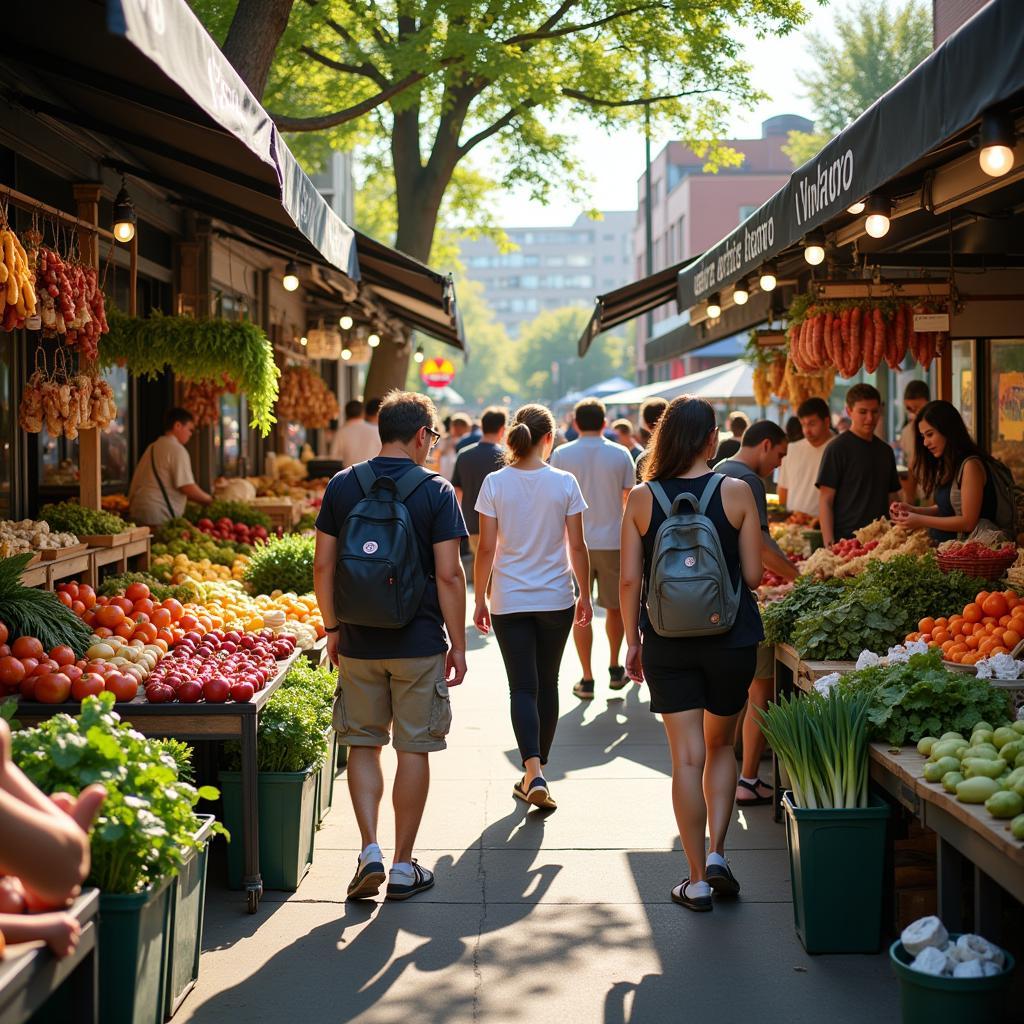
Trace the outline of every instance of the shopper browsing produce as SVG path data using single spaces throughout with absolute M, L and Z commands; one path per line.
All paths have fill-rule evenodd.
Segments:
M 912 380 L 905 386 L 903 404 L 907 420 L 899 435 L 899 443 L 903 462 L 908 468 L 908 476 L 900 481 L 906 502 L 916 503 L 920 493 L 914 471 L 914 464 L 916 456 L 917 432 L 915 422 L 918 414 L 930 402 L 930 392 L 927 382 L 920 380 Z
M 798 407 L 797 414 L 804 439 L 790 443 L 779 472 L 778 493 L 780 504 L 791 512 L 799 512 L 815 518 L 819 516 L 819 496 L 816 485 L 817 477 L 826 446 L 832 440 L 830 411 L 827 404 L 821 397 L 809 398 Z
M 851 537 L 855 531 L 887 513 L 891 503 L 898 499 L 900 487 L 893 450 L 875 434 L 881 411 L 881 396 L 873 386 L 861 383 L 853 386 L 847 393 L 847 409 L 852 424 L 849 430 L 837 437 L 826 447 L 817 479 L 819 494 L 819 515 L 824 542 L 829 546 L 837 540 Z
M 902 502 L 895 502 L 890 510 L 893 521 L 911 528 L 928 528 L 934 541 L 954 540 L 958 534 L 973 532 L 983 520 L 987 525 L 1013 533 L 1013 522 L 997 522 L 999 518 L 1013 518 L 1008 512 L 1000 516 L 999 488 L 1012 492 L 1009 471 L 981 449 L 970 435 L 958 410 L 949 402 L 938 400 L 925 404 L 916 417 L 917 447 L 913 463 L 915 480 L 922 493 L 934 495 L 935 504 L 925 508 L 914 508 Z M 1003 504 L 1012 510 L 1012 493 L 1008 493 Z
M 183 408 L 171 408 L 164 416 L 165 433 L 148 447 L 140 459 L 129 489 L 130 516 L 135 522 L 145 525 L 156 526 L 182 515 L 189 500 L 202 505 L 209 505 L 214 498 L 196 485 L 188 452 L 185 446 L 191 438 L 195 425 L 193 415 Z

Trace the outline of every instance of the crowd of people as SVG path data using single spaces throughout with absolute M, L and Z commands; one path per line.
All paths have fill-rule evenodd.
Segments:
M 741 887 L 726 858 L 726 837 L 735 806 L 767 804 L 773 790 L 758 774 L 765 747 L 757 716 L 773 693 L 774 660 L 753 593 L 766 571 L 791 581 L 798 571 L 770 535 L 766 485 L 777 471 L 779 501 L 819 524 L 826 544 L 842 539 L 881 516 L 943 536 L 968 533 L 982 523 L 998 523 L 1007 485 L 1004 468 L 975 444 L 956 409 L 915 381 L 904 395 L 908 424 L 901 437 L 902 458 L 910 467 L 912 505 L 898 475 L 895 449 L 878 436 L 882 397 L 872 385 L 856 384 L 846 393 L 846 430 L 820 397 L 801 404 L 789 429 L 733 414 L 723 441 L 712 405 L 695 397 L 650 400 L 641 408 L 637 431 L 629 420 L 608 421 L 605 406 L 594 397 L 579 401 L 564 435 L 545 406 L 526 404 L 509 417 L 503 406 L 486 409 L 477 423 L 457 413 L 441 433 L 432 401 L 419 394 L 394 392 L 381 403 L 375 427 L 382 448 L 364 468 L 345 469 L 331 480 L 317 521 L 316 590 L 328 633 L 327 654 L 340 670 L 333 723 L 350 751 L 348 780 L 363 847 L 348 896 L 369 899 L 387 882 L 387 899 L 406 899 L 433 886 L 433 873 L 412 856 L 429 784 L 428 753 L 444 749 L 452 718 L 449 691 L 466 676 L 466 559 L 472 559 L 473 624 L 482 634 L 495 633 L 507 676 L 511 722 L 523 771 L 511 787 L 514 797 L 546 812 L 558 807 L 547 779 L 559 718 L 559 670 L 571 632 L 582 671 L 571 692 L 582 701 L 594 700 L 593 602 L 602 610 L 609 655 L 607 685 L 611 698 L 632 682 L 648 686 L 651 712 L 661 716 L 672 762 L 672 801 L 689 873 L 672 891 L 672 900 L 694 911 L 712 910 L 714 897 L 736 896 Z M 405 507 L 426 583 L 408 620 L 369 624 L 336 614 L 335 567 L 362 557 L 351 545 L 350 521 L 366 522 L 360 502 L 385 499 Z M 389 740 L 397 750 L 395 856 L 387 873 L 376 827 L 384 786 L 379 755 Z M 368 560 L 387 563 L 388 552 L 372 539 L 361 547 Z M 402 478 L 438 455 L 439 473 Z M 681 559 L 680 529 L 695 555 Z

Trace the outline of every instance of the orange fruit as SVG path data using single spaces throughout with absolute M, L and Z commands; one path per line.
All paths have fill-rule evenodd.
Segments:
M 986 591 L 979 591 L 975 598 L 975 601 L 979 606 L 983 604 L 985 600 L 990 596 L 990 592 Z
M 969 623 L 977 623 L 981 621 L 982 617 L 982 610 L 978 603 L 971 603 L 964 608 L 963 617 Z
M 931 617 L 924 617 L 918 624 L 918 630 L 922 633 L 931 633 L 935 627 L 936 623 L 935 619 Z
M 976 634 L 966 638 L 966 646 L 973 651 L 978 649 L 981 640 Z
M 982 605 L 983 610 L 986 615 L 998 618 L 1008 612 L 1008 604 L 1002 593 L 993 593 L 986 598 Z
M 1012 650 L 1021 641 L 1022 637 L 1020 633 L 1013 629 L 1007 629 L 1002 634 L 1002 641 L 1005 646 Z

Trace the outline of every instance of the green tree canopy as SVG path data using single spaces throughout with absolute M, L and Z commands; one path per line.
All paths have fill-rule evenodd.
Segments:
M 910 0 L 904 6 L 895 8 L 886 0 L 854 0 L 845 12 L 835 15 L 835 42 L 816 32 L 808 33 L 806 50 L 814 68 L 796 75 L 811 102 L 816 123 L 815 133 L 791 132 L 785 151 L 796 167 L 810 159 L 830 140 L 921 62 L 932 50 L 932 20 L 930 12 L 922 0 Z

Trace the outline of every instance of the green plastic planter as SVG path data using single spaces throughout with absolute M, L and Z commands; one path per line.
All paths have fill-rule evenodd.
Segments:
M 100 1018 L 105 1024 L 164 1024 L 164 986 L 170 911 L 171 879 L 167 878 L 141 894 L 119 894 L 101 893 L 99 917 L 99 996 Z
M 1015 964 L 1014 958 L 1006 952 L 1007 964 L 1002 974 L 984 978 L 950 978 L 930 976 L 911 969 L 909 965 L 914 959 L 897 939 L 890 947 L 890 960 L 900 982 L 901 992 L 901 1024 L 963 1024 L 968 1021 L 1007 1021 L 1012 1019 L 1005 1015 L 1005 998 L 1011 982 Z
M 325 734 L 328 750 L 327 756 L 318 776 L 317 793 L 318 814 L 317 819 L 318 823 L 323 820 L 333 804 L 333 785 L 336 771 L 337 741 L 336 735 L 332 729 Z
M 295 891 L 311 865 L 316 827 L 318 773 L 311 768 L 305 772 L 287 773 L 262 772 L 258 774 L 259 830 L 260 871 L 264 888 L 291 891 Z M 241 779 L 239 772 L 221 771 L 220 784 L 223 801 L 223 822 L 236 840 L 243 835 Z M 242 890 L 244 873 L 242 842 L 234 841 L 228 845 L 228 868 L 229 888 Z
M 867 808 L 809 810 L 795 808 L 790 791 L 783 797 L 791 872 L 794 915 L 797 934 L 808 953 L 876 953 L 881 948 L 881 933 L 886 832 L 890 810 L 884 800 L 872 795 Z
M 197 851 L 190 851 L 178 874 L 172 881 L 170 903 L 170 934 L 167 952 L 165 995 L 165 1018 L 169 1020 L 198 981 L 204 916 L 208 854 L 214 819 L 212 815 L 199 815 L 204 822 L 194 837 L 204 845 Z

